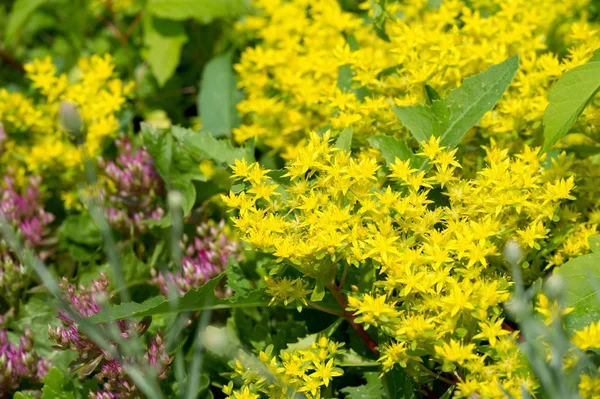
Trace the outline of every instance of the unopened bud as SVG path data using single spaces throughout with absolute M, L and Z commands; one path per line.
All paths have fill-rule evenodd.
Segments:
M 170 207 L 174 209 L 180 209 L 182 206 L 184 199 L 182 194 L 178 191 L 170 191 L 168 195 L 168 202 Z
M 556 274 L 552 274 L 551 276 L 546 279 L 544 286 L 546 295 L 550 298 L 557 299 L 562 296 L 564 288 L 564 280 L 560 275 Z
M 66 101 L 61 101 L 59 108 L 59 120 L 62 127 L 74 138 L 81 138 L 83 127 L 83 122 L 77 106 L 73 103 Z
M 518 266 L 523 256 L 523 252 L 519 244 L 516 240 L 510 240 L 505 244 L 504 251 L 504 256 L 508 263 L 512 266 Z

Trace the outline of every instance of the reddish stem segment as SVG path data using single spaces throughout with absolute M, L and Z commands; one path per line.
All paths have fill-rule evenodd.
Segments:
M 344 295 L 340 291 L 337 287 L 333 286 L 326 286 L 329 290 L 343 310 L 343 315 L 350 323 L 358 335 L 375 355 L 379 356 L 380 354 L 377 348 L 377 345 L 368 334 L 361 325 L 357 324 L 354 319 L 355 319 L 354 315 L 350 312 L 346 311 L 348 303 Z

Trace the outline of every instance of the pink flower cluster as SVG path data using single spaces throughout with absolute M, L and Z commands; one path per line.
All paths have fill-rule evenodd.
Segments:
M 143 359 L 128 358 L 121 356 L 117 358 L 107 351 L 101 348 L 83 333 L 73 318 L 60 309 L 58 317 L 64 325 L 53 328 L 49 326 L 48 331 L 50 339 L 58 350 L 71 350 L 77 352 L 78 358 L 75 362 L 80 368 L 80 376 L 86 376 L 96 372 L 95 378 L 103 387 L 96 392 L 90 393 L 91 399 L 132 398 L 140 396 L 137 386 L 130 380 L 124 370 L 123 365 L 143 362 L 153 368 L 161 379 L 166 378 L 166 374 L 172 359 L 167 353 L 162 337 L 158 336 L 152 339 Z M 110 297 L 108 290 L 110 282 L 105 274 L 101 274 L 99 280 L 94 280 L 90 287 L 82 286 L 78 289 L 64 280 L 60 283 L 72 310 L 87 318 L 98 313 L 102 310 L 102 306 Z M 121 320 L 115 323 L 123 339 L 136 339 L 144 333 L 149 325 L 149 320 L 144 320 L 138 323 Z M 100 325 L 97 327 L 102 329 L 107 326 Z M 111 344 L 115 351 L 118 346 Z
M 159 272 L 153 268 L 152 272 L 154 283 L 159 286 L 164 295 L 168 295 L 169 284 L 174 284 L 180 295 L 190 290 L 199 288 L 208 281 L 226 270 L 228 260 L 230 256 L 239 259 L 241 251 L 239 243 L 228 238 L 224 230 L 225 223 L 222 221 L 216 226 L 204 223 L 197 227 L 195 236 L 190 240 L 184 236 L 184 255 L 181 268 L 174 273 L 170 272 Z
M 8 397 L 9 394 L 19 389 L 22 382 L 26 380 L 30 383 L 41 383 L 43 378 L 47 373 L 49 366 L 49 362 L 36 354 L 33 350 L 34 341 L 32 332 L 27 327 L 24 335 L 20 336 L 19 346 L 15 345 L 9 342 L 6 330 L 0 328 L 0 398 Z M 2 319 L 0 316 L 0 324 L 2 324 Z
M 126 138 L 122 137 L 114 141 L 118 151 L 117 160 L 108 162 L 101 158 L 97 161 L 108 181 L 106 199 L 107 203 L 106 212 L 109 223 L 115 228 L 128 234 L 132 225 L 136 232 L 143 232 L 148 229 L 144 222 L 148 220 L 160 220 L 165 213 L 162 205 L 162 197 L 165 191 L 163 181 L 154 167 L 151 157 L 145 149 L 134 150 L 132 143 Z
M 4 186 L 0 190 L 0 210 L 8 222 L 15 227 L 27 247 L 35 251 L 38 256 L 43 259 L 47 258 L 49 254 L 48 247 L 48 242 L 50 235 L 50 225 L 54 220 L 54 215 L 45 211 L 39 189 L 42 179 L 38 177 L 29 177 L 29 184 L 22 193 L 17 189 L 14 178 L 10 176 L 4 176 Z M 19 293 L 28 283 L 28 274 L 26 270 L 4 241 L 0 239 L 0 294 L 6 298 L 9 304 L 18 299 Z

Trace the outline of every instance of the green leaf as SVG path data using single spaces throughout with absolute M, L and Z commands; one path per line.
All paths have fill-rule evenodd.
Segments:
M 384 384 L 386 391 L 386 398 L 391 399 L 417 399 L 417 393 L 413 381 L 409 375 L 402 369 L 398 367 L 396 367 L 392 370 L 384 375 Z
M 15 0 L 6 24 L 5 37 L 5 43 L 10 42 L 16 33 L 28 19 L 34 11 L 47 1 L 45 0 Z
M 579 117 L 589 102 L 596 94 L 600 88 L 600 61 L 595 61 L 575 67 L 564 73 L 551 88 L 548 94 L 548 99 L 549 103 L 545 111 L 543 119 L 544 131 L 544 140 L 543 151 L 547 151 L 552 146 L 566 135 Z
M 251 307 L 260 307 L 268 305 L 269 300 L 261 290 L 254 291 L 243 298 L 231 298 L 225 299 L 217 297 L 214 292 L 219 283 L 225 275 L 222 274 L 214 278 L 198 289 L 190 291 L 178 298 L 177 306 L 170 300 L 162 296 L 156 296 L 149 299 L 142 303 L 130 302 L 114 306 L 108 311 L 104 311 L 91 317 L 89 321 L 93 323 L 103 323 L 118 320 L 163 314 L 167 314 L 191 311 L 198 311 L 208 309 L 221 309 Z
M 363 385 L 356 387 L 346 387 L 340 390 L 340 391 L 344 393 L 346 399 L 377 399 L 384 398 L 384 393 L 385 393 L 383 384 L 378 372 L 367 372 L 363 374 L 363 375 L 367 382 Z
M 556 272 L 557 275 L 561 276 L 565 285 L 564 292 L 565 307 L 572 307 L 574 310 L 565 316 L 566 327 L 569 331 L 580 330 L 587 326 L 591 323 L 600 320 L 600 293 L 595 292 L 595 288 L 600 284 L 600 253 L 593 253 L 572 259 L 560 267 Z
M 174 73 L 179 63 L 180 58 L 183 46 L 188 40 L 185 30 L 183 26 L 182 22 L 159 18 L 148 15 L 145 19 L 144 28 L 144 42 L 148 49 L 145 57 L 149 64 L 158 82 L 159 86 L 163 86 Z
M 380 151 L 385 161 L 389 165 L 395 161 L 395 157 L 405 161 L 408 160 L 412 160 L 413 154 L 404 140 L 398 140 L 391 136 L 383 135 L 377 135 L 368 139 L 369 144 Z
M 351 149 L 352 139 L 353 135 L 353 131 L 352 127 L 347 127 L 341 131 L 336 141 L 335 146 L 336 147 L 343 150 L 348 151 L 352 150 Z
M 311 295 L 310 300 L 314 302 L 318 302 L 322 300 L 325 296 L 325 288 L 323 283 L 319 281 L 317 281 L 314 289 Z
M 64 240 L 83 245 L 92 246 L 98 246 L 102 244 L 102 239 L 98 227 L 88 212 L 67 216 L 63 222 L 58 232 L 60 240 Z
M 52 367 L 44 378 L 44 386 L 42 389 L 42 399 L 75 399 L 75 396 L 73 392 L 69 392 L 69 390 L 65 389 L 65 377 L 63 373 L 56 367 Z
M 396 107 L 394 111 L 401 121 L 419 142 L 426 140 L 433 135 L 441 138 L 441 144 L 450 148 L 456 147 L 468 130 L 477 124 L 484 114 L 491 110 L 500 99 L 512 80 L 518 68 L 519 62 L 519 56 L 513 56 L 502 63 L 491 66 L 488 70 L 465 79 L 461 86 L 451 91 L 447 98 L 432 101 L 432 106 L 422 105 Z
M 591 250 L 595 253 L 600 253 L 600 234 L 597 234 L 593 235 L 588 238 L 588 242 Z
M 155 16 L 176 20 L 183 20 L 193 18 L 205 23 L 207 23 L 216 18 L 228 18 L 237 17 L 250 9 L 250 0 L 148 0 L 147 6 L 147 10 Z
M 202 130 L 211 133 L 214 137 L 231 136 L 231 130 L 239 124 L 239 117 L 237 111 L 236 105 L 243 95 L 237 87 L 236 80 L 232 65 L 232 52 L 216 56 L 204 67 L 198 100 L 198 114 L 200 115 L 202 123 Z
M 192 154 L 199 159 L 211 159 L 218 163 L 228 165 L 233 164 L 235 159 L 245 159 L 249 162 L 254 161 L 253 150 L 249 147 L 234 147 L 229 140 L 218 140 L 209 133 L 205 132 L 199 132 L 173 125 L 172 132 L 175 138 L 182 143 L 185 148 Z
M 234 257 L 230 256 L 228 260 L 226 272 L 227 278 L 227 285 L 233 290 L 235 297 L 243 297 L 247 296 L 252 289 L 252 287 L 249 279 L 244 275 L 243 271 L 238 262 Z
M 173 157 L 173 137 L 166 129 L 159 129 L 147 123 L 142 123 L 141 128 L 144 145 L 151 156 L 157 170 L 162 177 L 169 176 Z

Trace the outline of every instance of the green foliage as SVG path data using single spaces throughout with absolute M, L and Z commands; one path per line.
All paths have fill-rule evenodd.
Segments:
M 581 256 L 573 259 L 561 266 L 555 274 L 561 277 L 564 284 L 564 303 L 566 307 L 572 307 L 574 310 L 565 316 L 565 322 L 569 331 L 581 330 L 591 323 L 597 322 L 600 318 L 600 298 L 598 289 L 600 285 L 600 253 L 596 252 L 591 254 Z
M 233 53 L 229 52 L 218 56 L 209 61 L 203 71 L 198 100 L 198 112 L 202 119 L 202 130 L 211 133 L 214 137 L 231 136 L 231 130 L 239 124 L 239 118 L 237 112 L 236 105 L 242 97 L 241 91 L 237 87 L 236 79 L 233 71 L 232 62 Z
M 148 15 L 144 19 L 144 42 L 148 49 L 146 58 L 160 86 L 163 86 L 175 71 L 179 63 L 183 46 L 188 40 L 184 27 L 182 22 L 165 19 Z
M 380 399 L 385 398 L 385 393 L 384 386 L 378 372 L 367 372 L 363 374 L 363 375 L 366 380 L 366 384 L 356 387 L 346 387 L 340 390 L 342 392 L 345 394 L 347 399 Z
M 249 0 L 222 0 L 218 1 L 210 0 L 148 0 L 148 11 L 154 15 L 165 18 L 177 20 L 183 20 L 193 18 L 205 23 L 209 22 L 216 18 L 225 18 L 236 17 L 249 9 Z
M 346 151 L 350 151 L 352 143 L 353 132 L 351 127 L 348 127 L 341 131 L 338 137 L 335 145 L 336 147 Z
M 546 109 L 543 120 L 544 128 L 544 141 L 543 150 L 546 151 L 566 135 L 575 123 L 587 105 L 597 93 L 600 88 L 600 52 L 596 51 L 595 56 L 586 64 L 578 66 L 564 73 L 557 82 L 553 85 L 548 94 L 548 99 L 549 103 Z
M 400 107 L 396 107 L 394 111 L 404 126 L 408 128 L 416 139 L 420 142 L 425 141 L 432 135 L 441 139 L 441 145 L 451 148 L 456 147 L 469 129 L 476 125 L 483 116 L 499 101 L 511 82 L 518 68 L 519 62 L 519 56 L 513 56 L 502 63 L 491 66 L 488 70 L 465 79 L 462 86 L 451 91 L 446 98 L 432 101 L 432 105 L 420 105 Z
M 109 310 L 105 311 L 93 316 L 89 320 L 93 323 L 101 323 L 118 320 L 148 316 L 192 311 L 266 306 L 270 301 L 261 290 L 256 290 L 242 298 L 236 297 L 229 299 L 223 299 L 216 296 L 214 291 L 217 287 L 225 275 L 223 274 L 212 279 L 198 289 L 189 291 L 184 295 L 176 300 L 168 299 L 163 296 L 157 296 L 150 298 L 142 303 L 129 302 L 114 306 Z
M 19 29 L 26 23 L 28 19 L 35 10 L 46 2 L 46 0 L 16 0 L 13 5 L 11 11 L 6 27 L 4 41 L 10 42 Z
M 394 162 L 396 157 L 402 160 L 406 160 L 413 159 L 413 153 L 409 148 L 405 141 L 396 139 L 394 137 L 383 135 L 377 135 L 369 138 L 369 144 L 380 151 L 385 161 L 388 165 Z

